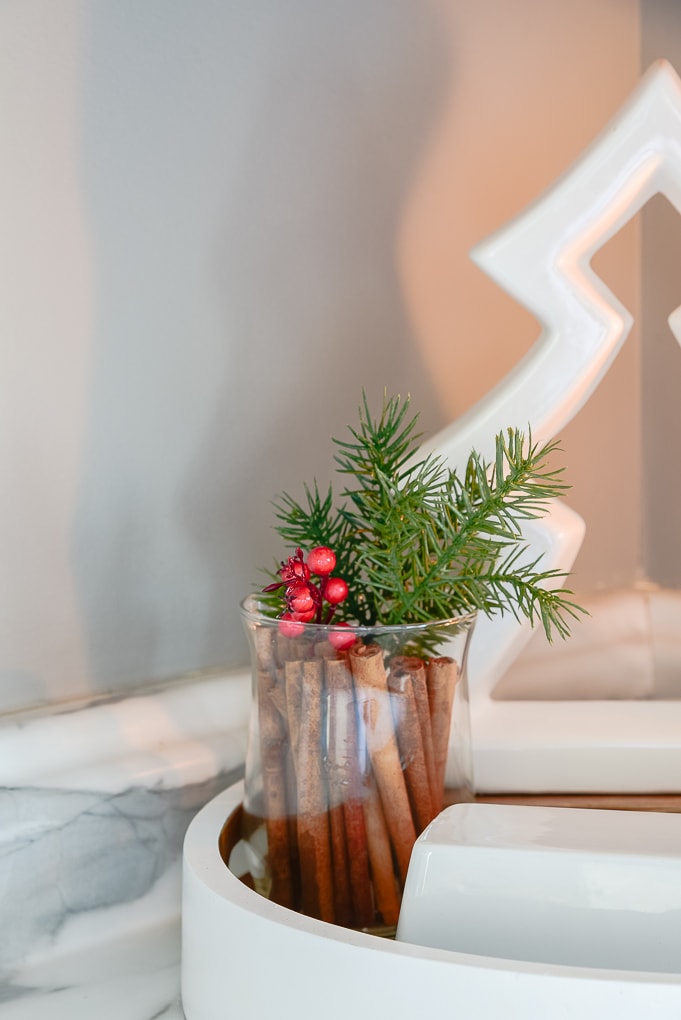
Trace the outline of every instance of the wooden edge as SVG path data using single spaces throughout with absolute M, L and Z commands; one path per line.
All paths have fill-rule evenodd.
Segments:
M 558 807 L 586 808 L 616 810 L 649 811 L 668 813 L 681 813 L 681 794 L 647 794 L 643 795 L 615 794 L 554 794 L 546 793 L 529 795 L 517 794 L 487 794 L 474 796 L 474 802 L 499 804 Z M 445 791 L 445 807 L 455 803 L 459 800 L 451 791 Z

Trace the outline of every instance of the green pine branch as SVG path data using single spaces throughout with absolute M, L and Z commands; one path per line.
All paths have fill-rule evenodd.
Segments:
M 548 463 L 558 444 L 535 445 L 531 436 L 510 428 L 496 437 L 494 462 L 487 464 L 474 450 L 461 477 L 435 455 L 420 456 L 418 450 L 417 416 L 408 417 L 409 399 L 385 398 L 379 417 L 373 418 L 364 394 L 357 428 L 349 428 L 349 438 L 335 441 L 337 470 L 347 481 L 336 506 L 331 487 L 323 497 L 316 486 L 306 489 L 303 503 L 284 493 L 275 504 L 276 529 L 287 543 L 307 549 L 320 544 L 332 547 L 338 556 L 336 572 L 347 580 L 351 593 L 343 608 L 343 618 L 365 624 L 395 624 L 447 618 L 472 611 L 512 613 L 519 619 L 540 620 L 550 640 L 554 633 L 566 637 L 570 622 L 583 611 L 568 597 L 573 593 L 559 585 L 563 572 L 540 569 L 539 561 L 529 562 L 521 535 L 522 522 L 546 514 L 550 502 L 569 488 L 562 479 L 562 469 L 551 468 Z

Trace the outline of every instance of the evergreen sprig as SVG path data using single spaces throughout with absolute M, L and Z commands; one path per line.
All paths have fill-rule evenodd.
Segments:
M 322 497 L 315 482 L 313 488 L 305 487 L 305 502 L 299 502 L 285 492 L 275 503 L 276 529 L 285 542 L 308 549 L 319 545 L 332 546 L 337 556 L 337 573 L 347 581 L 350 593 L 343 606 L 343 618 L 363 625 L 411 623 L 448 618 L 473 611 L 511 613 L 518 619 L 541 620 L 548 637 L 569 634 L 569 621 L 583 611 L 568 597 L 573 593 L 555 583 L 566 575 L 560 570 L 541 570 L 539 559 L 531 560 L 521 534 L 521 522 L 545 515 L 548 503 L 569 488 L 561 479 L 562 469 L 549 468 L 548 461 L 558 446 L 553 442 L 540 447 L 516 428 L 496 436 L 494 463 L 488 464 L 473 450 L 461 477 L 436 455 L 418 456 L 417 415 L 409 417 L 409 399 L 385 398 L 379 417 L 373 418 L 364 394 L 357 428 L 349 428 L 349 439 L 334 439 L 338 472 L 348 480 L 336 506 L 331 485 Z

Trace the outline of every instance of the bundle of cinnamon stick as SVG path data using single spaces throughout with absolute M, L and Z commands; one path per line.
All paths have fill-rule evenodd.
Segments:
M 360 929 L 393 928 L 396 924 L 412 846 L 418 834 L 441 811 L 452 708 L 459 667 L 449 656 L 427 660 L 395 654 L 388 660 L 379 644 L 356 642 L 348 651 L 338 652 L 327 642 L 285 637 L 272 628 L 260 628 L 256 635 L 258 679 L 257 695 L 262 775 L 262 813 L 267 831 L 270 898 L 283 905 L 326 921 Z

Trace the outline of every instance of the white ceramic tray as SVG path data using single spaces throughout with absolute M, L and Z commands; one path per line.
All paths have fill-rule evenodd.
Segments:
M 182 999 L 187 1020 L 222 1020 L 226 1017 L 276 1017 L 280 1020 L 302 1020 L 323 1016 L 325 1020 L 372 1019 L 413 1020 L 414 1016 L 484 1020 L 501 1016 L 509 1018 L 555 1017 L 601 1020 L 606 1017 L 676 1020 L 681 1016 L 681 975 L 516 961 L 390 941 L 317 921 L 277 906 L 250 890 L 227 868 L 219 852 L 218 839 L 225 820 L 239 810 L 243 790 L 239 784 L 209 803 L 194 819 L 185 839 L 183 879 Z

